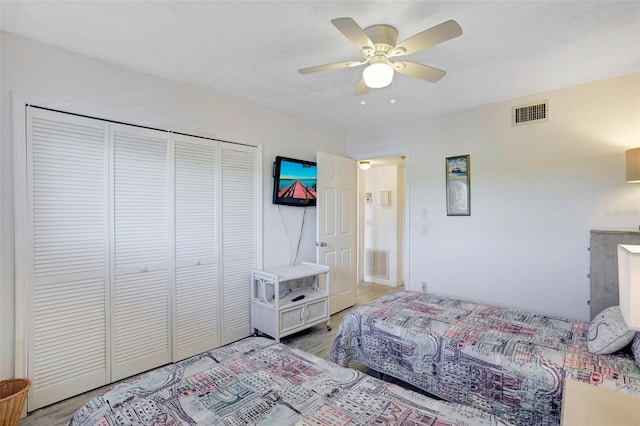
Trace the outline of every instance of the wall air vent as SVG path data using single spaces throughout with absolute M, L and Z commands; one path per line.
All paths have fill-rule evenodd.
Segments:
M 365 248 L 365 276 L 378 278 L 389 279 L 389 250 L 381 250 Z
M 513 126 L 548 120 L 548 100 L 541 103 L 518 106 L 512 108 L 512 124 Z

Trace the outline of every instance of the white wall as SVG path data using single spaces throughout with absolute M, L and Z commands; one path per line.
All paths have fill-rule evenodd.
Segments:
M 587 302 L 589 298 L 589 230 L 595 227 L 637 228 L 640 223 L 640 186 L 624 183 L 624 150 L 640 145 L 640 73 L 629 75 L 450 113 L 409 124 L 394 123 L 394 127 L 367 129 L 349 135 L 349 153 L 357 158 L 365 158 L 367 153 L 402 147 L 407 148 L 409 164 L 409 241 L 410 269 L 405 286 L 418 291 L 423 280 L 427 282 L 429 291 L 585 320 L 590 317 Z M 471 154 L 471 217 L 446 217 L 444 157 Z M 549 99 L 550 118 L 547 122 L 511 127 L 511 106 Z M 428 236 L 421 233 L 423 222 L 429 225 Z M 428 208 L 428 220 L 422 220 L 422 208 Z
M 264 268 L 288 265 L 294 259 L 304 209 L 284 206 L 279 208 L 271 204 L 273 158 L 278 155 L 315 161 L 317 151 L 321 150 L 339 155 L 346 155 L 346 134 L 275 112 L 244 102 L 223 97 L 201 89 L 156 78 L 76 54 L 8 33 L 1 33 L 1 136 L 0 151 L 1 201 L 0 220 L 0 378 L 13 376 L 14 360 L 14 324 L 13 165 L 13 129 L 11 99 L 14 91 L 24 96 L 39 97 L 76 105 L 81 110 L 92 109 L 108 111 L 113 115 L 119 115 L 134 123 L 142 122 L 160 127 L 250 144 L 263 146 L 263 228 Z M 307 208 L 306 216 L 298 260 L 315 261 L 315 208 Z

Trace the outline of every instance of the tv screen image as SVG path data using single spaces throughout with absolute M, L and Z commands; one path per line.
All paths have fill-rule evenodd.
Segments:
M 274 165 L 274 186 L 273 203 L 296 206 L 316 206 L 316 201 L 317 167 L 315 162 L 294 159 L 277 156 Z

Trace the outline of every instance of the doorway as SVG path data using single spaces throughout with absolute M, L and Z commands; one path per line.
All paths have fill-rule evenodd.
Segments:
M 403 286 L 407 278 L 406 273 L 408 269 L 405 261 L 407 257 L 406 248 L 406 165 L 406 155 L 399 155 L 358 160 L 358 282 L 381 284 L 392 287 Z

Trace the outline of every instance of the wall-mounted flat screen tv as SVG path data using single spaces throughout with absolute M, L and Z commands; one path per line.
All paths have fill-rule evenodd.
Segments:
M 273 203 L 294 206 L 316 206 L 316 200 L 317 164 L 313 162 L 283 157 L 277 156 L 274 163 L 274 180 Z

